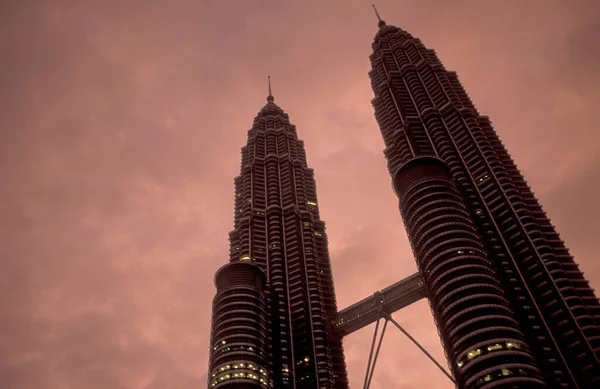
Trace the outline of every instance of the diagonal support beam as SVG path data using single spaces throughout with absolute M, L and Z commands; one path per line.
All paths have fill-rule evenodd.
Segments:
M 380 322 L 380 318 L 377 322 L 375 329 L 372 343 L 370 351 L 368 364 L 365 377 L 365 381 L 363 387 L 365 389 L 369 389 L 373 376 L 375 367 L 385 332 L 388 324 L 388 320 L 385 320 L 381 334 L 377 343 L 377 348 L 375 349 L 375 345 L 377 338 L 378 330 Z M 374 359 L 373 354 L 374 350 L 375 352 Z
M 380 319 L 378 319 L 376 323 L 369 355 L 366 372 L 365 375 L 365 379 L 363 387 L 363 389 L 367 389 L 367 384 L 372 367 L 372 361 L 374 348 L 376 341 L 379 327 L 380 323 Z
M 427 352 L 427 350 L 420 345 L 418 341 L 411 336 L 406 330 L 395 321 L 389 313 L 385 312 L 383 315 L 386 320 L 391 322 L 421 350 L 448 378 L 453 384 L 457 384 L 454 379 L 435 359 L 431 354 Z
M 377 319 L 370 350 L 363 389 L 369 389 L 374 373 L 375 368 L 388 322 L 390 322 L 397 328 L 423 352 L 442 372 L 452 383 L 456 385 L 456 382 L 449 372 L 446 371 L 442 365 L 438 363 L 435 359 L 426 349 L 421 346 L 419 342 L 408 333 L 400 324 L 396 322 L 390 314 L 384 311 L 385 312 L 381 312 L 381 317 Z M 381 319 L 382 317 L 384 320 L 384 324 L 378 340 L 378 336 Z

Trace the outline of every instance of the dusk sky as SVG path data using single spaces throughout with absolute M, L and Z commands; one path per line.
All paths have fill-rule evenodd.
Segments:
M 368 0 L 144 0 L 4 0 L 0 6 L 0 388 L 9 389 L 205 389 L 214 272 L 228 260 L 228 233 L 233 227 L 234 177 L 239 174 L 242 147 L 254 117 L 266 102 L 268 74 L 272 76 L 274 99 L 290 116 L 306 146 L 309 166 L 315 170 L 321 217 L 326 222 L 338 303 L 340 309 L 417 271 L 383 157 L 383 141 L 373 114 L 368 59 L 378 24 Z M 436 51 L 448 70 L 455 70 L 480 112 L 488 116 L 590 282 L 600 290 L 600 127 L 600 1 L 518 0 L 477 1 L 377 0 L 378 11 L 389 24 L 403 27 Z M 451 382 L 407 339 L 393 327 L 387 331 L 371 388 L 451 389 Z M 393 316 L 441 362 L 447 366 L 427 301 L 422 300 Z M 374 325 L 348 336 L 344 343 L 351 387 L 362 386 Z

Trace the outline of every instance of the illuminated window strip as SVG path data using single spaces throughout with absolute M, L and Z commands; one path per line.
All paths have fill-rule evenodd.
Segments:
M 264 385 L 268 387 L 273 387 L 272 381 L 267 378 L 263 378 L 253 371 L 246 368 L 241 368 L 237 369 L 234 369 L 223 371 L 214 377 L 211 383 L 211 388 L 222 382 L 231 379 L 243 379 L 259 381 Z M 260 369 L 264 376 L 263 369 Z M 227 365 L 230 369 L 232 365 Z
M 518 349 L 523 348 L 523 345 L 517 342 L 499 342 L 486 346 L 479 347 L 468 352 L 467 355 L 457 362 L 457 367 L 461 368 L 464 364 L 473 360 L 477 357 L 481 355 L 485 355 L 491 352 L 498 350 L 503 350 Z
M 495 371 L 479 379 L 478 379 L 476 383 L 479 384 L 486 383 L 494 380 L 500 377 L 510 376 L 516 374 L 516 371 L 517 372 L 523 375 L 528 375 L 526 370 L 520 369 L 516 369 L 518 370 L 503 368 Z
M 213 349 L 220 353 L 231 351 L 245 351 L 255 353 L 256 349 L 254 347 L 250 346 L 232 346 L 216 343 L 220 345 L 214 347 Z M 263 352 L 259 350 L 259 354 L 263 356 Z
M 226 364 L 220 365 L 214 369 L 212 374 L 212 378 L 218 378 L 223 374 L 229 374 L 229 371 L 233 372 L 236 371 L 246 371 L 252 374 L 256 374 L 253 372 L 257 372 L 262 375 L 269 381 L 269 375 L 267 369 L 259 365 L 254 363 L 236 362 L 229 362 Z

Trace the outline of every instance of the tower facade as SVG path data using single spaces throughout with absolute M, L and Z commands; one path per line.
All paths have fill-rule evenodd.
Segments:
M 379 19 L 379 28 L 372 46 L 370 79 L 375 96 L 372 102 L 385 145 L 385 153 L 395 192 L 399 198 L 400 210 L 450 366 L 460 388 L 600 388 L 600 303 L 494 130 L 488 118 L 479 114 L 455 74 L 445 69 L 435 53 L 410 34 Z
M 341 339 L 333 333 L 331 321 L 337 310 L 324 223 L 319 216 L 315 182 L 312 169 L 308 168 L 303 141 L 298 139 L 295 126 L 290 123 L 288 115 L 275 103 L 269 87 L 267 103 L 256 116 L 252 127 L 248 132 L 248 144 L 242 148 L 241 174 L 235 178 L 235 218 L 234 229 L 230 234 L 230 262 L 216 273 L 217 294 L 214 300 L 209 369 L 209 388 L 288 388 L 306 389 L 329 388 L 347 388 L 348 384 Z

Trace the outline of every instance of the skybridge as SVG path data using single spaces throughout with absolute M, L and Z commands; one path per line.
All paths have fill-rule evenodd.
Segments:
M 333 321 L 333 326 L 336 333 L 345 336 L 371 324 L 384 317 L 384 313 L 391 314 L 425 297 L 425 291 L 420 275 L 416 273 L 350 306 L 338 312 Z
M 372 323 L 376 324 L 369 356 L 363 389 L 369 389 L 383 339 L 388 323 L 391 323 L 413 342 L 440 370 L 453 384 L 455 381 L 449 372 L 436 361 L 430 353 L 426 350 L 399 324 L 394 320 L 391 314 L 421 299 L 426 298 L 425 290 L 420 275 L 416 273 L 348 307 L 338 312 L 332 320 L 332 325 L 335 332 L 343 337 L 363 328 Z M 381 318 L 384 321 L 380 332 Z

